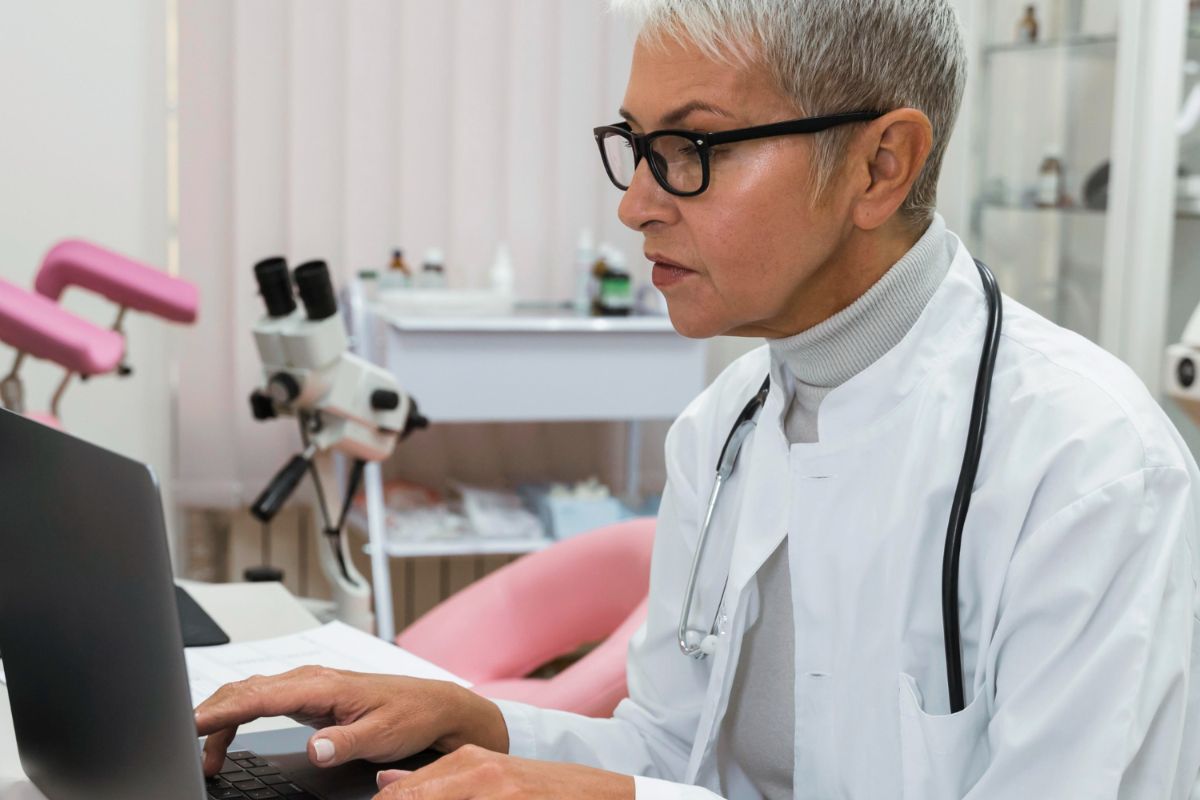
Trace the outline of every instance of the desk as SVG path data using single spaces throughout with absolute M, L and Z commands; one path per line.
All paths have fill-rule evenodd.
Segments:
M 318 627 L 320 623 L 280 584 L 272 583 L 251 584 L 204 584 L 186 581 L 179 582 L 229 635 L 232 642 L 246 641 L 286 635 Z M 0 693 L 0 800 L 45 800 L 44 796 L 25 780 L 18 757 L 7 691 Z M 265 719 L 243 727 L 246 732 L 275 729 L 295 725 L 289 719 Z
M 644 420 L 673 420 L 705 388 L 707 343 L 681 337 L 666 317 L 593 318 L 570 313 L 520 310 L 509 316 L 453 318 L 406 316 L 390 312 L 385 304 L 373 304 L 365 314 L 351 313 L 359 353 L 392 373 L 435 425 L 454 422 L 580 421 L 628 421 L 627 487 L 635 494 L 639 481 L 640 423 Z M 380 637 L 390 641 L 395 633 L 387 556 L 381 471 L 374 463 L 364 472 L 367 501 L 366 525 L 370 541 L 377 627 Z M 444 554 L 432 550 L 421 555 L 464 554 L 452 543 Z

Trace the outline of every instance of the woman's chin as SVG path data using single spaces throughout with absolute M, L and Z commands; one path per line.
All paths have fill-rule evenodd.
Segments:
M 679 304 L 673 305 L 668 302 L 668 312 L 673 326 L 680 335 L 692 339 L 707 339 L 725 334 L 730 329 L 727 321 L 714 318 L 704 314 L 696 313 L 690 309 L 682 308 Z

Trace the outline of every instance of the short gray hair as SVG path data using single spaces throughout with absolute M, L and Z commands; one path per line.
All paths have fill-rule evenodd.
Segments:
M 944 155 L 959 111 L 966 82 L 967 56 L 957 17 L 948 0 L 610 0 L 613 9 L 629 15 L 641 28 L 641 38 L 648 43 L 661 43 L 666 35 L 681 43 L 691 42 L 713 58 L 737 64 L 761 63 L 769 69 L 781 90 L 795 102 L 801 114 L 818 115 L 864 110 L 881 111 L 912 107 L 926 114 L 933 127 L 933 146 L 926 164 L 902 207 L 902 215 L 912 224 L 929 220 L 935 207 L 937 184 Z M 842 160 L 852 131 L 840 127 L 819 135 L 813 160 L 819 197 Z

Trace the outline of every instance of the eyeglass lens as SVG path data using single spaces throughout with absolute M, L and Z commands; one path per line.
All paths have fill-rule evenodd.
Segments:
M 693 140 L 681 136 L 667 135 L 654 138 L 650 145 L 649 157 L 653 162 L 653 170 L 661 181 L 665 181 L 674 191 L 684 193 L 697 192 L 703 184 L 703 164 L 700 152 Z M 630 185 L 637 165 L 631 141 L 624 136 L 614 133 L 608 133 L 603 140 L 605 153 L 614 181 L 624 189 Z

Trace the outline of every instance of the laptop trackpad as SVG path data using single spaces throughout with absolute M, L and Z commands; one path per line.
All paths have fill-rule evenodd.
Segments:
M 369 800 L 377 793 L 376 776 L 381 769 L 400 769 L 415 770 L 436 760 L 441 755 L 429 750 L 397 763 L 382 765 L 359 761 L 333 768 L 325 769 L 312 766 L 307 755 L 307 742 L 315 731 L 305 726 L 280 730 L 240 735 L 234 741 L 230 750 L 249 750 L 266 759 L 299 785 L 326 800 Z

